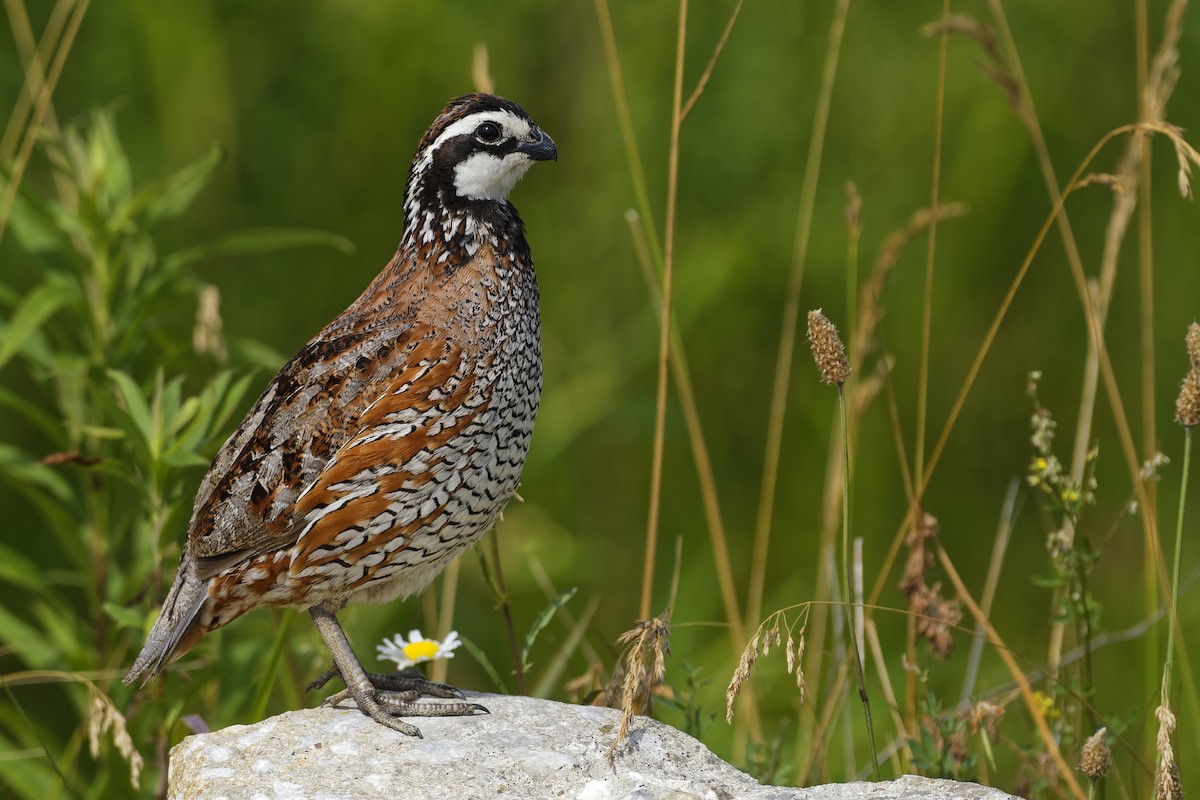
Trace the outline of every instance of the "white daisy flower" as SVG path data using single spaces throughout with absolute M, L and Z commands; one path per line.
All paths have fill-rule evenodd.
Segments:
M 376 647 L 380 660 L 390 660 L 395 662 L 398 669 L 405 669 L 418 663 L 432 660 L 452 658 L 454 655 L 453 651 L 462 644 L 456 631 L 451 631 L 443 641 L 424 637 L 419 630 L 415 629 L 410 631 L 407 639 L 398 634 L 391 639 L 385 638 L 383 644 Z

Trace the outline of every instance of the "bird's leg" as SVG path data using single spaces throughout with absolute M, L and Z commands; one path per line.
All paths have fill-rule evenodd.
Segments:
M 369 682 L 378 690 L 397 692 L 417 691 L 419 695 L 442 698 L 465 700 L 463 692 L 452 685 L 430 681 L 416 669 L 411 667 L 394 673 L 376 673 L 363 671 Z M 320 689 L 332 679 L 340 676 L 336 663 L 306 687 L 306 692 Z
M 463 698 L 462 693 L 450 686 L 430 682 L 404 674 L 392 675 L 368 674 L 363 670 L 334 614 L 325 608 L 314 606 L 309 610 L 314 622 L 333 658 L 334 666 L 313 684 L 319 687 L 335 674 L 341 675 L 347 689 L 329 698 L 325 703 L 333 705 L 351 697 L 363 713 L 378 723 L 406 734 L 421 737 L 416 727 L 400 720 L 399 716 L 464 716 L 487 710 L 482 705 L 466 702 L 440 703 L 424 703 L 417 701 L 421 694 L 451 698 Z

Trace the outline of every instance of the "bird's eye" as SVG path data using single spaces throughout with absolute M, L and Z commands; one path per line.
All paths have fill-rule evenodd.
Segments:
M 497 142 L 501 137 L 501 131 L 499 126 L 493 122 L 483 122 L 476 130 L 476 135 L 481 141 L 489 143 Z

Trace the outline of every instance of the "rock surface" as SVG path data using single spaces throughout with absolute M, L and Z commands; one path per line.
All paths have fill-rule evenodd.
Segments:
M 411 739 L 374 723 L 354 709 L 310 709 L 287 713 L 256 723 L 188 737 L 171 751 L 168 797 L 174 800 L 349 800 L 353 798 L 387 798 L 391 800 L 502 798 L 577 798 L 581 800 L 734 800 L 921 800 L 939 798 L 970 800 L 1008 800 L 1008 794 L 982 786 L 908 776 L 893 782 L 838 784 L 801 789 L 763 786 L 714 755 L 700 742 L 667 725 L 639 717 L 632 725 L 627 741 L 609 761 L 607 756 L 621 719 L 615 710 L 496 695 L 470 695 L 493 713 L 469 718 L 411 718 L 425 738 Z

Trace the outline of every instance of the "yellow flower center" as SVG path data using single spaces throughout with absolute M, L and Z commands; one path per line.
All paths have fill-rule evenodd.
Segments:
M 406 645 L 403 649 L 405 655 L 409 660 L 418 661 L 424 659 L 433 659 L 436 655 L 439 649 L 439 643 L 428 640 L 420 640 Z

